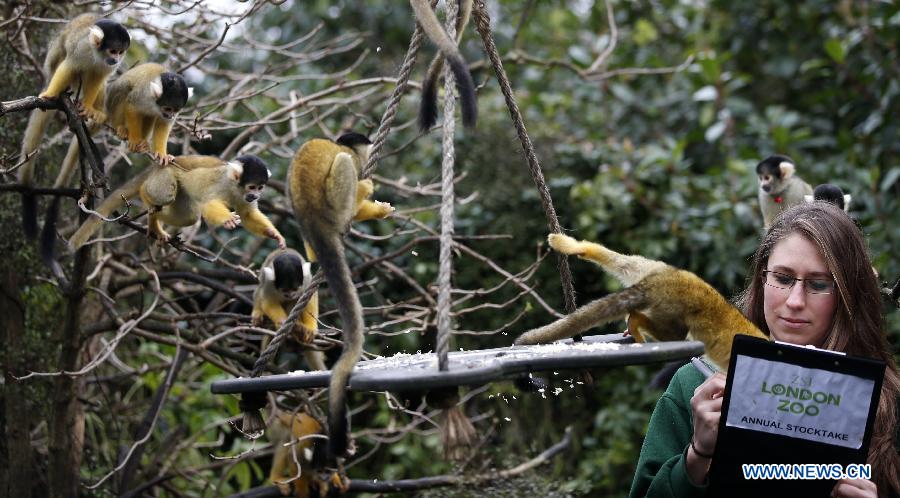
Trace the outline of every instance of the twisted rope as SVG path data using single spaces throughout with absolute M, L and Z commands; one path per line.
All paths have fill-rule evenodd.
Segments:
M 380 150 L 385 143 L 398 109 L 400 101 L 408 86 L 408 81 L 416 60 L 417 54 L 424 37 L 424 31 L 417 22 L 409 47 L 397 78 L 397 85 L 392 93 L 388 106 L 383 116 L 369 155 L 368 160 L 361 173 L 361 178 L 368 178 L 372 173 L 380 156 Z
M 534 183 L 537 187 L 550 231 L 555 234 L 562 232 L 539 162 L 526 129 L 519 109 L 512 91 L 511 86 L 494 43 L 490 25 L 490 18 L 483 0 L 475 0 L 472 13 L 476 28 L 483 42 L 485 50 L 494 68 L 498 82 L 524 151 Z M 570 269 L 566 255 L 558 253 L 558 265 L 564 297 L 566 312 L 571 313 L 576 309 L 574 288 Z M 580 340 L 580 336 L 576 336 L 576 340 Z
M 295 323 L 313 295 L 317 291 L 319 286 L 324 280 L 324 273 L 319 269 L 311 280 L 309 284 L 302 292 L 297 302 L 291 310 L 287 317 L 277 331 L 275 336 L 269 343 L 255 363 L 250 375 L 251 378 L 257 377 L 261 375 L 268 363 L 277 353 L 280 347 L 294 327 Z
M 442 195 L 440 211 L 441 223 L 437 310 L 437 335 L 436 348 L 439 371 L 448 371 L 448 356 L 452 327 L 450 312 L 452 303 L 451 296 L 452 250 L 454 230 L 453 216 L 454 212 L 454 167 L 455 153 L 454 144 L 455 122 L 455 81 L 447 63 L 443 70 L 445 86 L 443 115 L 442 160 L 442 180 L 441 189 Z M 458 8 L 457 2 L 447 1 L 445 10 L 446 16 L 445 24 L 448 36 L 452 40 L 456 38 L 456 20 Z

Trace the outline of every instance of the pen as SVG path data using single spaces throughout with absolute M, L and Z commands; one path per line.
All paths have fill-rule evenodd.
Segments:
M 709 378 L 711 376 L 715 373 L 700 357 L 694 357 L 690 360 L 698 370 L 703 374 L 705 378 Z

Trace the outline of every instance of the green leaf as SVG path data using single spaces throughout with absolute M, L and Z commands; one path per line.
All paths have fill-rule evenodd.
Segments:
M 892 186 L 895 183 L 900 179 L 900 167 L 893 167 L 886 173 L 879 187 L 882 192 L 887 192 Z
M 844 64 L 846 57 L 846 52 L 841 40 L 832 38 L 825 42 L 824 48 L 826 52 L 833 60 L 839 64 Z
M 633 42 L 639 46 L 643 46 L 654 41 L 658 38 L 658 33 L 655 27 L 648 21 L 642 18 L 637 21 L 634 29 Z

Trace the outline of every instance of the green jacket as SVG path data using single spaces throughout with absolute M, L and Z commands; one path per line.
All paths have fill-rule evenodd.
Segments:
M 693 424 L 690 400 L 696 388 L 705 380 L 702 374 L 689 363 L 679 369 L 673 377 L 666 392 L 661 396 L 652 414 L 646 436 L 644 440 L 629 497 L 703 497 L 706 493 L 705 487 L 694 486 L 688 478 L 685 467 L 686 452 L 691 440 Z
M 673 377 L 666 391 L 660 398 L 653 412 L 643 444 L 630 493 L 630 498 L 643 497 L 704 497 L 706 493 L 705 486 L 695 486 L 690 482 L 684 466 L 687 449 L 690 444 L 693 425 L 690 401 L 695 389 L 705 380 L 703 375 L 689 362 L 679 369 Z M 900 426 L 898 426 L 895 444 L 900 454 Z M 892 493 L 888 496 L 899 497 L 898 493 Z M 898 410 L 900 410 L 900 398 L 898 398 Z

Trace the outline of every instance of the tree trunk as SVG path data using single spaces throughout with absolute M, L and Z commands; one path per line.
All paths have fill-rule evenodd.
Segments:
M 30 441 L 30 425 L 32 418 L 29 412 L 24 386 L 12 377 L 26 374 L 26 356 L 22 354 L 22 340 L 24 336 L 25 306 L 19 296 L 21 279 L 17 272 L 11 267 L 6 267 L 0 273 L 0 330 L 4 331 L 5 350 L 4 389 L 4 408 L 6 451 L 5 473 L 0 477 L 0 495 L 12 497 L 27 497 L 31 495 L 32 478 L 31 473 L 32 457 Z

